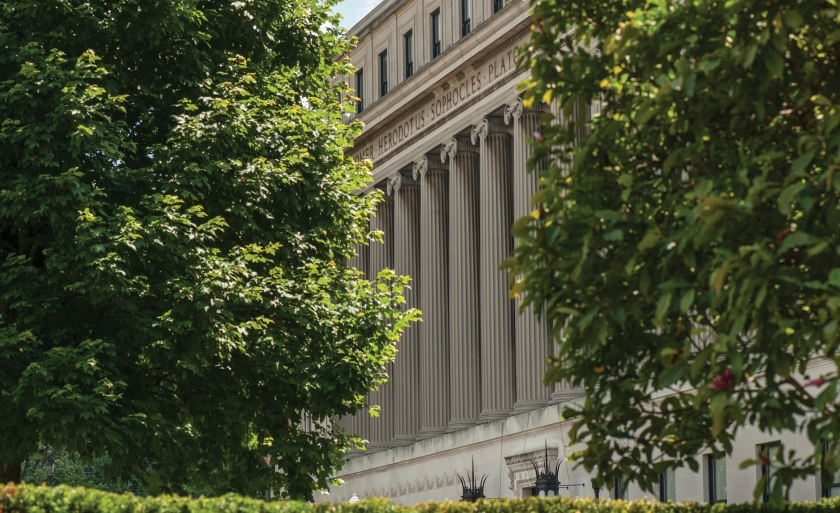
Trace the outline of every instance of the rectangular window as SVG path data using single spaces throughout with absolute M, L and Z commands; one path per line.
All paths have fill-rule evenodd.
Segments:
M 674 468 L 669 468 L 663 472 L 660 477 L 659 488 L 659 498 L 661 502 L 666 502 L 671 501 L 676 502 L 676 493 L 675 470 Z
M 709 503 L 727 503 L 726 471 L 726 465 L 725 458 L 716 458 L 708 454 L 707 459 L 709 483 Z
M 613 499 L 619 500 L 619 499 L 627 501 L 629 496 L 628 489 L 626 486 L 626 482 L 623 477 L 615 478 L 614 484 L 613 495 Z
M 384 97 L 388 92 L 388 68 L 387 51 L 383 51 L 379 56 L 380 86 L 380 97 Z
M 763 502 L 769 502 L 772 490 L 777 478 L 776 473 L 781 464 L 781 445 L 777 442 L 765 444 L 760 447 L 762 457 L 769 461 L 770 465 L 762 464 L 762 476 L 766 476 L 766 482 L 763 497 Z
M 432 57 L 433 59 L 440 55 L 441 51 L 441 27 L 440 10 L 436 10 L 431 16 L 432 50 Z
M 833 479 L 829 482 L 822 482 L 822 497 L 828 498 L 840 496 L 840 468 L 838 471 L 834 473 Z M 823 458 L 827 455 L 829 449 L 829 445 L 827 441 L 823 441 Z
M 405 60 L 406 64 L 405 73 L 405 78 L 408 78 L 413 75 L 413 33 L 414 32 L 410 31 L 404 35 L 405 49 Z
M 493 3 L 493 10 L 494 14 L 500 11 L 504 5 L 503 0 L 494 0 Z
M 470 0 L 461 0 L 461 9 L 462 31 L 462 37 L 468 35 L 470 31 L 471 11 Z
M 356 96 L 358 100 L 356 107 L 356 112 L 359 114 L 363 112 L 364 108 L 364 79 L 363 70 L 359 69 L 355 74 L 356 78 Z

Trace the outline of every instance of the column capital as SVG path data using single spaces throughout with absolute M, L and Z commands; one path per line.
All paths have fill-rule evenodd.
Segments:
M 430 154 L 426 154 L 414 163 L 413 168 L 413 176 L 414 180 L 420 180 L 429 170 L 446 170 L 447 166 L 442 162 L 440 155 Z
M 473 126 L 471 137 L 472 144 L 477 144 L 479 140 L 483 141 L 487 135 L 495 133 L 506 133 L 506 129 L 502 118 L 489 116 L 484 118 Z
M 447 156 L 451 159 L 460 153 L 478 153 L 479 148 L 471 142 L 470 138 L 462 136 L 456 136 L 441 145 L 441 153 L 440 158 L 442 163 L 446 163 Z
M 534 108 L 525 108 L 521 96 L 518 96 L 505 106 L 504 119 L 504 123 L 508 126 L 511 122 L 516 121 L 524 114 L 531 114 L 542 115 L 542 113 L 546 111 L 547 105 L 540 101 L 538 107 Z
M 404 172 L 398 172 L 387 179 L 387 193 L 390 195 L 396 195 L 399 191 L 401 187 L 406 186 L 406 187 L 417 186 L 418 184 L 411 175 L 410 173 Z
M 512 103 L 506 105 L 504 113 L 504 121 L 506 125 L 510 124 L 513 120 L 518 120 L 522 114 L 524 110 L 523 102 L 521 97 L 517 96 Z

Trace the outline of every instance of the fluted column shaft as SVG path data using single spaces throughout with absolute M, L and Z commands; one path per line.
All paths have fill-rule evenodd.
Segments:
M 449 299 L 450 350 L 450 417 L 447 430 L 452 431 L 469 427 L 477 423 L 481 411 L 479 253 L 479 150 L 468 138 L 456 137 L 442 145 L 441 158 L 445 162 L 448 157 L 450 166 L 449 181 L 449 262 L 450 276 Z
M 420 380 L 421 384 L 421 427 L 419 440 L 439 435 L 446 431 L 449 418 L 449 357 L 448 284 L 448 172 L 437 155 L 427 155 L 414 165 L 414 177 L 421 181 L 421 285 L 420 303 L 424 321 L 421 336 Z
M 537 317 L 534 305 L 530 305 L 523 311 L 520 307 L 521 299 L 516 298 L 515 336 L 514 343 L 516 355 L 516 399 L 514 410 L 521 411 L 538 408 L 547 405 L 551 398 L 551 388 L 542 385 L 542 377 L 547 368 L 546 362 L 551 354 L 551 346 L 549 342 L 549 332 L 547 324 Z M 522 99 L 518 98 L 505 110 L 505 123 L 513 126 L 514 161 L 513 166 L 513 221 L 530 214 L 532 210 L 530 203 L 531 198 L 538 190 L 539 171 L 543 168 L 541 161 L 532 172 L 528 173 L 527 162 L 533 153 L 533 148 L 526 141 L 540 130 L 539 121 L 542 112 L 523 108 Z
M 513 339 L 514 305 L 508 294 L 509 286 L 507 272 L 499 269 L 499 265 L 508 257 L 512 248 L 510 229 L 512 222 L 511 174 L 512 158 L 511 138 L 500 119 L 486 118 L 473 127 L 473 143 L 480 141 L 480 248 L 481 344 L 482 406 L 480 418 L 487 421 L 508 416 L 512 411 L 515 398 L 514 358 Z
M 389 179 L 388 187 L 394 198 L 394 268 L 396 273 L 409 276 L 412 280 L 404 291 L 405 309 L 419 308 L 419 285 L 421 281 L 420 268 L 420 186 L 411 176 L 399 174 Z M 393 380 L 395 413 L 394 418 L 394 427 L 395 433 L 392 439 L 392 446 L 408 445 L 416 440 L 420 429 L 420 338 L 421 324 L 414 324 L 403 332 L 397 347 L 398 351 L 394 364 Z
M 394 222 L 393 209 L 394 205 L 391 197 L 385 194 L 383 201 L 377 204 L 376 213 L 370 220 L 370 226 L 371 232 L 382 232 L 382 242 L 372 241 L 370 247 L 370 280 L 376 280 L 377 273 L 386 268 L 393 268 L 393 242 Z M 389 448 L 393 435 L 393 389 L 390 384 L 380 385 L 378 389 L 370 392 L 369 403 L 380 407 L 379 417 L 371 417 L 368 421 L 369 430 L 366 436 L 370 442 L 367 448 L 370 453 Z M 389 363 L 386 367 L 386 372 L 393 372 Z

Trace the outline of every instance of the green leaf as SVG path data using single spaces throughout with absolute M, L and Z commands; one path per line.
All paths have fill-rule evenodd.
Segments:
M 776 50 L 766 47 L 762 53 L 767 70 L 776 76 L 781 77 L 784 70 L 784 58 Z
M 665 388 L 669 387 L 682 379 L 684 373 L 688 367 L 687 362 L 679 362 L 669 367 L 666 367 L 660 374 L 658 380 L 658 388 Z

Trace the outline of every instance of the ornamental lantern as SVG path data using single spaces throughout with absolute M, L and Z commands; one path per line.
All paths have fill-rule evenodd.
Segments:
M 481 479 L 479 485 L 476 479 L 476 474 L 474 468 L 474 457 L 472 460 L 472 470 L 471 474 L 468 474 L 466 480 L 460 474 L 458 477 L 462 484 L 463 492 L 461 498 L 462 501 L 471 502 L 476 502 L 477 500 L 485 498 L 484 491 L 484 486 L 488 475 L 485 474 Z
M 536 472 L 536 491 L 539 497 L 553 497 L 559 494 L 560 484 L 558 477 L 560 464 L 564 461 L 559 459 L 554 467 L 554 473 L 550 472 L 549 465 L 547 445 L 546 440 L 545 448 L 544 471 L 540 472 L 536 462 L 532 459 L 531 462 Z

